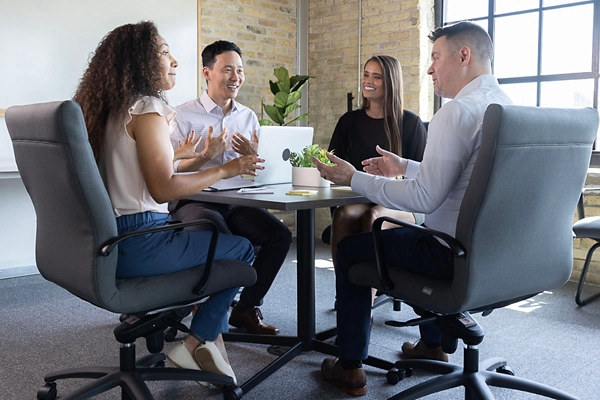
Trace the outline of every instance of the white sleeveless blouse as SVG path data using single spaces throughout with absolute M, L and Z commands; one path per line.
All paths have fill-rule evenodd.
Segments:
M 105 132 L 106 137 L 101 157 L 99 161 L 99 168 L 112 203 L 113 209 L 116 217 L 148 211 L 163 213 L 168 213 L 168 203 L 159 204 L 150 195 L 142 174 L 137 155 L 136 142 L 127 132 L 126 126 L 132 119 L 132 115 L 139 115 L 149 113 L 157 113 L 166 118 L 171 132 L 174 127 L 173 119 L 176 112 L 162 100 L 154 97 L 144 96 L 135 102 L 124 115 L 117 117 L 111 115 L 108 120 Z

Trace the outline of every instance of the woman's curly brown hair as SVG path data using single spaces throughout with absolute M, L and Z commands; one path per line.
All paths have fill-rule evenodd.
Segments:
M 105 133 L 105 127 L 110 114 L 119 115 L 133 105 L 136 99 L 142 96 L 154 96 L 165 100 L 162 88 L 162 77 L 159 53 L 158 30 L 155 24 L 149 21 L 145 21 L 135 24 L 129 24 L 121 26 L 108 33 L 102 40 L 95 51 L 91 56 L 88 67 L 81 79 L 73 99 L 81 106 L 88 131 L 90 143 L 97 160 L 102 152 Z

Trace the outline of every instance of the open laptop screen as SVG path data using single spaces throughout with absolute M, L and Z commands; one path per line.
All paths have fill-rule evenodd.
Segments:
M 292 169 L 289 159 L 291 152 L 299 153 L 306 147 L 312 145 L 313 135 L 313 127 L 281 126 L 261 126 L 259 135 L 258 156 L 265 159 L 264 168 L 254 180 L 256 185 L 262 185 L 282 183 L 290 183 L 292 179 Z
M 203 190 L 208 191 L 232 190 L 246 187 L 261 186 L 271 184 L 290 183 L 292 179 L 292 168 L 289 162 L 290 152 L 300 153 L 306 147 L 312 145 L 313 135 L 313 127 L 281 126 L 261 126 L 259 134 L 258 156 L 266 160 L 262 165 L 266 168 L 258 172 L 258 176 L 254 178 L 243 176 L 235 177 L 228 179 L 223 179 Z

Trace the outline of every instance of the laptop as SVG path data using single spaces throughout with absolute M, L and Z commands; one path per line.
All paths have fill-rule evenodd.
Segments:
M 313 127 L 281 126 L 261 126 L 259 135 L 258 156 L 266 160 L 263 164 L 264 170 L 258 171 L 258 176 L 254 178 L 255 185 L 264 185 L 286 183 L 292 182 L 292 167 L 289 161 L 291 152 L 300 153 L 306 147 L 311 146 L 313 139 Z
M 227 179 L 223 179 L 203 190 L 210 191 L 234 190 L 242 188 L 263 186 L 273 184 L 290 183 L 292 179 L 292 168 L 289 162 L 290 152 L 300 153 L 305 148 L 312 144 L 314 130 L 312 127 L 282 126 L 260 126 L 258 151 L 259 157 L 265 159 L 263 165 L 266 169 L 258 171 L 258 177 L 239 176 Z

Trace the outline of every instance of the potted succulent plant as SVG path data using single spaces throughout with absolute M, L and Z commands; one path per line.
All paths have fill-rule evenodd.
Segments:
M 319 172 L 310 158 L 314 157 L 320 161 L 329 165 L 333 165 L 326 155 L 327 151 L 319 146 L 319 144 L 313 144 L 304 148 L 301 154 L 293 152 L 290 155 L 290 162 L 292 166 L 292 184 L 299 186 L 322 187 L 330 186 L 330 182 L 322 178 Z
M 267 125 L 278 125 L 282 126 L 289 125 L 295 122 L 308 119 L 307 113 L 301 115 L 286 122 L 287 115 L 301 107 L 298 103 L 301 97 L 301 90 L 311 76 L 299 75 L 290 76 L 288 70 L 284 67 L 274 68 L 274 74 L 277 79 L 276 82 L 269 80 L 270 89 L 274 96 L 274 105 L 267 105 L 262 102 L 261 118 L 259 121 L 260 126 Z M 271 120 L 262 118 L 262 111 L 266 112 Z

